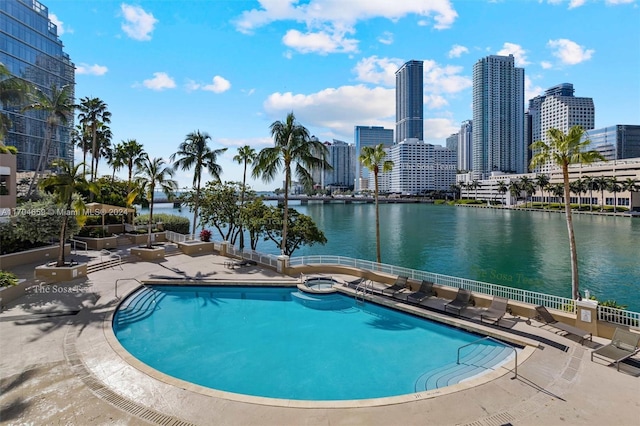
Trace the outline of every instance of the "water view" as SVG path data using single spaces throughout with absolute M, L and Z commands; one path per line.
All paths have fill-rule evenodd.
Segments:
M 567 297 L 571 296 L 571 273 L 565 215 L 555 213 L 533 212 L 441 206 L 425 204 L 380 204 L 382 262 L 410 268 L 466 278 Z M 640 245 L 640 220 L 635 218 L 573 215 L 578 250 L 581 292 L 588 290 L 600 300 L 614 300 L 634 311 L 640 311 Z M 310 204 L 305 206 L 292 204 L 293 208 L 312 217 L 329 240 L 325 246 L 302 247 L 293 256 L 314 255 L 337 255 L 375 261 L 375 212 L 373 204 Z M 169 205 L 158 205 L 153 211 L 192 217 L 187 209 L 174 209 Z M 260 241 L 258 251 L 279 255 L 279 250 L 272 241 Z M 213 238 L 219 240 L 219 236 L 214 231 Z

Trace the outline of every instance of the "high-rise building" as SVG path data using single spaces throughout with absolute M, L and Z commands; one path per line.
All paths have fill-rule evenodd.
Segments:
M 595 120 L 595 108 L 592 98 L 582 97 L 575 97 L 573 85 L 569 83 L 563 83 L 547 90 L 544 95 L 538 96 L 530 100 L 528 113 L 529 123 L 527 127 L 527 142 L 532 143 L 540 140 L 548 143 L 548 129 L 555 128 L 567 133 L 572 126 L 579 125 L 586 130 L 593 129 Z M 533 172 L 540 173 L 549 173 L 556 165 L 550 161 L 536 168 Z M 536 154 L 531 152 L 531 156 Z
M 379 187 L 381 191 L 414 195 L 418 195 L 434 191 L 448 191 L 456 179 L 456 152 L 440 145 L 427 144 L 416 139 L 407 139 L 390 147 L 386 159 L 390 160 L 395 164 L 390 172 L 380 173 L 379 178 Z M 373 189 L 373 182 L 369 181 L 369 189 Z
M 474 64 L 473 71 L 473 179 L 487 179 L 493 171 L 520 173 L 525 172 L 524 115 L 524 69 L 515 67 L 513 55 L 505 56 L 492 55 L 481 59 Z
M 334 139 L 332 143 L 325 143 L 328 149 L 328 155 L 327 159 L 333 170 L 328 170 L 324 172 L 323 187 L 328 187 L 344 189 L 353 189 L 355 172 L 355 146 L 339 140 Z
M 589 148 L 600 152 L 607 160 L 617 160 L 633 158 L 640 158 L 640 125 L 614 125 L 606 127 L 587 131 L 584 139 L 588 138 L 591 142 Z
M 63 50 L 63 45 L 57 34 L 57 27 L 49 18 L 47 7 L 35 0 L 0 1 L 0 62 L 4 64 L 12 75 L 28 81 L 47 95 L 51 95 L 52 86 L 62 87 L 69 84 L 71 96 L 73 100 L 75 79 L 74 66 L 69 57 Z M 47 113 L 43 111 L 33 111 L 21 112 L 19 107 L 3 106 L 3 110 L 8 116 L 12 123 L 6 135 L 5 144 L 16 146 L 18 150 L 17 167 L 18 171 L 32 171 L 36 169 L 45 139 Z M 61 158 L 73 165 L 74 158 L 73 145 L 70 139 L 70 131 L 73 127 L 73 116 L 69 116 L 66 124 L 60 123 L 52 138 L 47 163 L 54 159 Z
M 396 73 L 396 125 L 395 144 L 409 138 L 423 139 L 423 61 L 411 60 L 402 65 Z
M 459 133 L 455 133 L 446 138 L 446 141 L 445 146 L 449 149 L 453 151 L 457 151 L 458 147 L 459 135 Z
M 458 170 L 463 170 L 468 171 L 472 170 L 473 165 L 472 158 L 472 134 L 473 124 L 472 120 L 467 120 L 462 122 L 459 134 L 457 154 L 458 163 L 457 164 Z
M 358 160 L 362 147 L 367 146 L 375 146 L 381 143 L 386 147 L 393 145 L 393 130 L 384 128 L 379 126 L 355 126 L 354 131 L 355 155 L 355 174 L 354 189 L 357 191 L 368 188 L 366 184 L 361 187 L 361 179 L 368 179 L 368 170 L 362 166 Z

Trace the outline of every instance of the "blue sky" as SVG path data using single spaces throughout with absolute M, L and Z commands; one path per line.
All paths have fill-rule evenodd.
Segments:
M 76 66 L 76 97 L 100 97 L 112 113 L 113 142 L 136 138 L 152 157 L 168 158 L 190 131 L 207 131 L 212 137 L 212 148 L 230 148 L 220 159 L 223 180 L 242 180 L 242 167 L 231 160 L 238 147 L 247 144 L 258 150 L 271 144 L 268 125 L 293 111 L 301 124 L 323 141 L 335 138 L 352 143 L 354 125 L 378 125 L 395 128 L 395 72 L 406 60 L 423 60 L 425 72 L 425 141 L 443 146 L 446 137 L 458 131 L 461 121 L 472 118 L 472 71 L 475 61 L 490 54 L 514 54 L 517 66 L 525 68 L 526 100 L 554 85 L 566 82 L 574 84 L 576 96 L 594 97 L 597 128 L 615 124 L 640 124 L 640 9 L 639 0 L 459 0 L 348 0 L 174 1 L 44 0 L 67 51 Z M 280 188 L 281 179 L 271 183 L 248 182 L 257 190 Z M 186 171 L 175 174 L 180 186 L 190 186 L 193 177 Z

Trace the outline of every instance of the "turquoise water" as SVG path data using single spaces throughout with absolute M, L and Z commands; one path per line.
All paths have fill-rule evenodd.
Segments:
M 567 297 L 571 297 L 571 273 L 566 222 L 563 214 L 428 205 L 424 204 L 387 204 L 380 206 L 382 262 L 410 268 L 472 279 Z M 574 226 L 578 251 L 581 292 L 587 289 L 600 300 L 614 300 L 634 311 L 640 311 L 640 224 L 639 218 L 574 215 Z M 293 256 L 325 254 L 375 260 L 375 225 L 374 204 L 311 204 L 306 206 L 292 205 L 301 212 L 310 215 L 327 236 L 328 242 L 325 246 L 302 247 Z M 279 254 L 278 248 L 270 241 L 260 241 L 258 250 L 266 253 Z M 181 213 L 169 207 L 153 210 L 190 216 L 184 208 Z M 221 239 L 214 233 L 214 239 Z
M 478 339 L 478 336 L 369 303 L 356 306 L 352 298 L 337 294 L 325 296 L 331 298 L 318 309 L 314 309 L 296 301 L 296 289 L 276 288 L 155 286 L 154 302 L 142 293 L 116 314 L 114 321 L 114 332 L 124 348 L 146 364 L 169 375 L 207 387 L 230 392 L 277 398 L 304 400 L 340 400 L 363 399 L 414 393 L 418 384 L 424 388 L 431 371 L 456 362 L 457 348 Z M 484 341 L 480 344 L 482 349 L 503 350 L 499 344 Z

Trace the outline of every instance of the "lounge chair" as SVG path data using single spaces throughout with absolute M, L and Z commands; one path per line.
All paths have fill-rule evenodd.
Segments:
M 393 296 L 394 296 L 401 291 L 407 287 L 408 276 L 398 276 L 394 284 L 393 285 L 382 290 L 382 294 L 385 295 L 388 291 L 392 297 Z
M 494 324 L 498 324 L 503 317 L 506 313 L 508 305 L 508 299 L 503 297 L 494 296 L 490 306 L 479 315 L 482 323 L 485 319 L 489 320 Z
M 461 311 L 469 305 L 471 297 L 471 291 L 461 288 L 459 288 L 457 293 L 455 299 L 445 305 L 444 309 L 446 313 L 449 309 L 453 311 L 458 315 L 460 315 Z
M 612 339 L 611 343 L 591 352 L 591 360 L 593 361 L 594 356 L 603 359 L 613 361 L 616 365 L 618 372 L 619 370 L 619 362 L 630 357 L 636 353 L 640 347 L 640 335 L 624 329 L 616 328 Z
M 422 280 L 419 289 L 415 292 L 407 294 L 406 300 L 417 303 L 421 302 L 429 297 L 436 295 L 433 289 L 433 282 Z
M 583 344 L 585 339 L 592 341 L 592 333 L 570 325 L 557 321 L 547 309 L 543 306 L 538 306 L 534 309 L 538 312 L 538 318 L 545 324 L 565 332 L 576 336 L 580 338 L 580 343 Z

